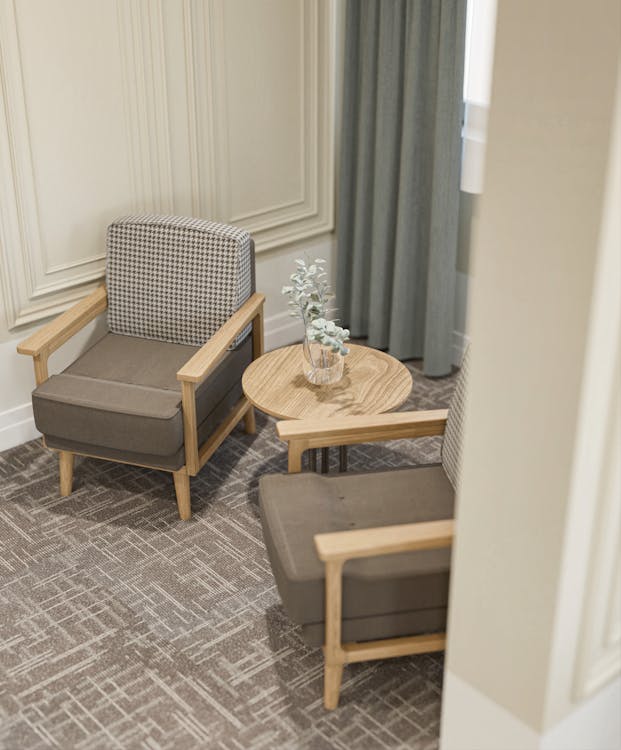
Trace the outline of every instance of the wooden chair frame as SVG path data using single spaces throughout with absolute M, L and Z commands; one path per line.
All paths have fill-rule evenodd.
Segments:
M 444 520 L 316 534 L 314 540 L 318 556 L 325 564 L 325 592 L 324 705 L 327 710 L 335 709 L 338 704 L 344 664 L 445 650 L 446 633 L 401 637 L 358 643 L 342 643 L 342 586 L 343 566 L 347 560 L 419 550 L 451 547 L 454 534 L 454 521 Z M 391 413 L 371 416 L 355 416 L 322 420 L 288 420 L 277 423 L 277 435 L 289 445 L 289 473 L 301 472 L 302 455 L 305 450 L 323 447 L 406 438 L 441 435 L 445 430 L 447 410 Z
M 264 353 L 263 314 L 264 294 L 254 293 L 183 366 L 176 374 L 181 385 L 184 432 L 185 464 L 177 471 L 154 465 L 147 467 L 172 473 L 180 519 L 187 520 L 191 519 L 190 477 L 196 475 L 239 421 L 243 418 L 246 432 L 252 434 L 256 431 L 254 408 L 243 395 L 226 418 L 204 444 L 198 445 L 196 406 L 196 389 L 218 365 L 239 333 L 252 324 L 252 358 L 256 359 Z M 17 346 L 17 352 L 33 358 L 36 384 L 40 385 L 48 379 L 48 359 L 51 354 L 92 320 L 107 309 L 107 290 L 103 284 L 57 318 L 41 328 Z M 60 496 L 71 495 L 73 481 L 74 452 L 59 450 Z M 130 463 L 98 456 L 91 456 L 99 459 Z

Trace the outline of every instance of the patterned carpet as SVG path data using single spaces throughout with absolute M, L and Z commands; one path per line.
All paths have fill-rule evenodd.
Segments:
M 441 655 L 426 655 L 351 666 L 345 669 L 341 705 L 334 713 L 322 708 L 322 659 L 319 651 L 307 648 L 282 611 L 264 548 L 257 508 L 257 481 L 261 474 L 286 471 L 285 446 L 276 439 L 272 420 L 258 414 L 258 435 L 248 437 L 238 427 L 192 483 L 193 521 L 178 522 L 171 478 L 164 473 L 89 459 L 77 460 L 73 496 L 60 499 L 57 488 L 57 461 L 37 440 L 0 454 L 0 745 L 4 750 L 138 748 L 146 750 L 208 748 L 233 750 L 267 748 L 408 748 L 430 750 L 438 747 L 442 666 Z M 373 469 L 438 460 L 439 438 L 350 448 L 350 469 Z M 408 408 L 439 408 L 447 405 L 455 377 L 429 381 L 413 367 L 414 386 Z

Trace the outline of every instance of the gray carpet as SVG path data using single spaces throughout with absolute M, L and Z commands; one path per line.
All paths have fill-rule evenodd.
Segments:
M 56 458 L 35 441 L 0 454 L 0 746 L 6 750 L 49 748 L 142 748 L 146 749 L 239 748 L 410 748 L 430 750 L 438 746 L 442 665 L 441 655 L 425 655 L 346 667 L 340 708 L 326 713 L 322 706 L 322 660 L 319 651 L 307 648 L 281 608 L 263 544 L 257 509 L 257 477 L 269 472 L 286 472 L 285 446 L 276 439 L 273 421 L 258 415 L 258 435 L 248 437 L 238 427 L 192 483 L 193 521 L 178 522 L 171 476 L 149 470 L 88 459 L 77 459 L 73 496 L 58 497 Z M 439 438 L 351 448 L 350 469 L 373 469 L 438 460 Z M 448 405 L 454 377 L 428 381 L 413 367 L 415 381 L 409 408 L 438 408 Z

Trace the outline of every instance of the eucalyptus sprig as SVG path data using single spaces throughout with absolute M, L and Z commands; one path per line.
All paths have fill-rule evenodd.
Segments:
M 327 274 L 324 268 L 326 261 L 318 257 L 311 265 L 304 259 L 296 259 L 297 270 L 289 277 L 293 284 L 282 287 L 282 294 L 289 297 L 289 306 L 291 316 L 300 318 L 307 327 L 315 319 L 323 317 L 327 314 L 329 301 L 333 298 L 327 280 Z
M 335 296 L 331 293 L 327 280 L 327 274 L 324 267 L 326 263 L 325 259 L 317 258 L 312 264 L 303 259 L 296 259 L 297 269 L 290 277 L 292 284 L 282 287 L 282 294 L 289 297 L 290 316 L 300 318 L 305 325 L 307 338 L 311 341 L 315 341 L 343 355 L 348 354 L 349 350 L 344 346 L 344 342 L 349 338 L 349 331 L 339 326 L 333 321 L 327 319 L 329 301 Z
M 337 325 L 334 321 L 330 321 L 323 318 L 317 318 L 311 322 L 307 329 L 307 335 L 309 339 L 321 343 L 322 345 L 331 347 L 333 352 L 338 352 L 342 355 L 348 355 L 349 349 L 343 344 L 349 337 L 350 331 Z

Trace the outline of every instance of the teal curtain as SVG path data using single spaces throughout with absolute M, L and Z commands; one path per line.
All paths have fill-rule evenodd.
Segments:
M 435 377 L 451 372 L 451 359 L 458 227 L 465 22 L 466 0 L 347 0 L 343 108 L 337 233 L 338 241 L 337 301 L 340 319 L 351 329 L 353 336 L 368 337 L 369 345 L 386 350 L 399 359 L 423 358 L 424 373 Z

